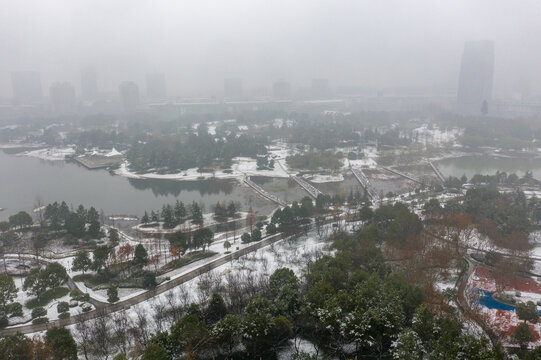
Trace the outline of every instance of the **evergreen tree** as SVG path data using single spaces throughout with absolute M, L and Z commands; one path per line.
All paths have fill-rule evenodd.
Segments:
M 245 232 L 246 233 L 243 233 L 241 237 L 241 241 L 244 243 L 247 243 L 251 241 L 251 235 L 249 233 Z
M 136 267 L 142 268 L 148 264 L 148 254 L 145 248 L 142 244 L 137 244 L 134 251 L 134 257 L 132 261 L 132 264 Z
M 256 242 L 261 240 L 262 239 L 262 235 L 261 231 L 257 228 L 256 228 L 252 230 L 251 237 L 251 241 Z
M 511 337 L 513 342 L 514 343 L 519 345 L 522 350 L 526 349 L 529 343 L 535 340 L 535 338 L 532 333 L 530 329 L 530 328 L 526 322 L 522 322 L 524 323 L 519 324 L 515 331 L 512 335 Z
M 143 217 L 141 218 L 141 222 L 142 224 L 146 224 L 150 222 L 150 219 L 147 211 L 145 211 Z
M 238 212 L 237 207 L 233 201 L 232 201 L 228 204 L 227 209 L 227 214 L 229 217 L 233 217 L 236 214 L 237 210 Z
M 183 202 L 178 200 L 177 199 L 175 206 L 175 216 L 177 219 L 177 221 L 179 221 L 186 216 L 186 210 Z
M 190 210 L 191 210 L 192 219 L 194 223 L 202 223 L 203 219 L 203 216 L 202 211 L 199 205 L 194 201 L 191 206 Z
M 64 328 L 56 327 L 48 329 L 45 335 L 45 343 L 51 351 L 51 359 L 56 360 L 77 360 L 77 347 L 76 343 L 68 329 Z
M 109 231 L 109 241 L 113 247 L 119 244 L 120 239 L 118 230 L 114 228 L 110 228 Z
M 0 275 L 0 318 L 7 317 L 8 310 L 8 306 L 17 296 L 18 290 L 13 280 L 13 278 L 7 275 Z
M 114 303 L 118 301 L 119 299 L 118 294 L 118 290 L 116 286 L 111 285 L 107 290 L 108 302 L 110 303 Z
M 82 271 L 83 273 L 89 269 L 91 267 L 92 263 L 91 259 L 89 257 L 88 252 L 84 251 L 81 250 L 76 253 L 75 258 L 73 261 L 72 268 L 73 271 Z
M 164 227 L 167 228 L 172 228 L 176 226 L 177 224 L 174 214 L 173 207 L 172 209 L 171 205 L 167 205 L 166 207 L 165 205 L 162 211 L 162 218 L 164 223 Z

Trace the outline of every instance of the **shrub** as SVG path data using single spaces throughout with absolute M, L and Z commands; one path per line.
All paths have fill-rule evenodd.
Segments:
M 11 314 L 10 315 L 10 317 L 19 317 L 23 316 L 23 306 L 19 302 L 15 302 L 13 303 L 8 305 L 7 309 L 7 313 Z
M 152 289 L 156 287 L 157 284 L 155 275 L 152 273 L 145 273 L 143 276 L 143 280 L 142 284 L 144 288 L 148 289 Z
M 32 324 L 43 324 L 48 322 L 50 320 L 46 317 L 41 317 L 39 318 L 33 319 Z
M 82 294 L 83 296 L 83 292 L 80 289 L 76 288 L 70 292 L 70 297 L 76 299 L 77 301 Z
M 92 308 L 89 304 L 85 304 L 81 306 L 82 311 L 84 312 L 88 312 L 92 310 Z
M 63 313 L 69 311 L 69 303 L 67 302 L 59 302 L 57 305 L 57 309 L 58 313 Z
M 26 307 L 30 309 L 44 306 L 51 302 L 53 299 L 57 299 L 63 297 L 69 293 L 69 289 L 65 287 L 55 287 L 57 288 L 50 289 L 44 292 L 40 299 L 34 298 L 30 300 L 26 303 Z
M 3 328 L 9 325 L 9 319 L 8 321 L 7 317 L 3 316 L 4 317 L 0 317 L 0 328 Z
M 112 286 L 112 285 L 108 288 L 107 292 L 108 298 L 108 302 L 113 303 L 117 302 L 119 299 L 118 294 L 118 290 L 116 286 Z
M 251 241 L 251 235 L 249 233 L 245 232 L 246 233 L 243 233 L 241 237 L 241 241 L 244 243 L 247 243 Z
M 70 317 L 70 313 L 68 312 L 62 312 L 64 313 L 60 313 L 58 316 L 59 319 L 66 319 Z
M 40 317 L 46 316 L 47 315 L 47 311 L 45 308 L 41 307 L 37 307 L 33 309 L 31 315 L 33 320 L 34 319 Z

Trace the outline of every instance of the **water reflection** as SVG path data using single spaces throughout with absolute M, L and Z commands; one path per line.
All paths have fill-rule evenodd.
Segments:
M 494 174 L 498 171 L 507 173 L 508 174 L 515 173 L 519 176 L 523 176 L 526 171 L 532 171 L 534 178 L 541 180 L 541 159 L 523 158 L 509 158 L 484 155 L 485 156 L 468 156 L 439 160 L 436 164 L 445 177 L 452 176 L 458 177 L 465 175 L 469 178 L 476 174 L 490 175 Z
M 154 196 L 167 196 L 171 195 L 178 197 L 183 191 L 192 192 L 198 192 L 201 196 L 210 195 L 216 195 L 220 194 L 229 195 L 233 193 L 234 187 L 234 181 L 228 180 L 221 180 L 213 179 L 209 180 L 191 181 L 158 180 L 152 179 L 130 179 L 128 181 L 131 186 L 138 190 L 151 190 Z

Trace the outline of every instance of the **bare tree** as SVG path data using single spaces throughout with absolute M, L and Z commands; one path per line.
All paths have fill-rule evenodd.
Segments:
M 203 303 L 207 301 L 213 293 L 217 293 L 221 290 L 222 280 L 219 274 L 215 271 L 210 271 L 203 274 L 199 277 L 198 286 L 198 292 L 199 302 Z
M 150 333 L 148 317 L 147 311 L 141 306 L 135 306 L 134 311 L 136 316 L 134 326 L 132 330 L 137 341 L 145 347 L 150 337 L 151 333 Z
M 160 297 L 156 297 L 150 302 L 150 306 L 153 312 L 154 318 L 155 327 L 157 332 L 162 332 L 164 329 L 164 324 L 167 317 L 167 313 L 166 312 L 167 308 L 166 303 Z
M 112 327 L 113 343 L 119 352 L 126 354 L 128 354 L 128 350 L 131 344 L 131 338 L 129 335 L 129 330 L 131 321 L 124 310 L 120 310 L 122 311 L 115 312 L 112 317 Z
M 40 227 L 43 227 L 44 223 L 44 219 L 43 215 L 44 205 L 43 199 L 39 196 L 37 196 L 34 203 L 34 210 L 37 214 Z
M 184 310 L 180 302 L 175 295 L 174 291 L 169 291 L 165 293 L 165 300 L 167 304 L 167 309 L 166 313 L 167 319 L 170 324 L 174 324 L 180 320 L 183 314 Z
M 92 349 L 92 329 L 87 315 L 83 313 L 78 315 L 78 321 L 76 325 L 75 339 L 79 346 L 82 351 L 85 360 L 89 360 L 89 355 Z
M 111 352 L 111 344 L 112 346 L 110 326 L 111 326 L 109 319 L 104 309 L 100 308 L 96 310 L 98 312 L 98 316 L 93 322 L 91 326 L 92 328 L 92 344 L 93 352 L 101 359 L 107 360 Z

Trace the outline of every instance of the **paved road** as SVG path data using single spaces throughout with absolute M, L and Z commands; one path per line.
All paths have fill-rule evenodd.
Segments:
M 91 319 L 96 318 L 104 314 L 108 314 L 122 310 L 147 300 L 201 275 L 242 256 L 283 239 L 295 235 L 279 233 L 275 235 L 269 236 L 259 242 L 250 245 L 237 251 L 204 264 L 184 274 L 165 283 L 158 285 L 154 290 L 146 292 L 128 299 L 112 304 L 103 303 L 98 301 L 93 302 L 99 308 L 83 314 L 86 319 Z M 73 325 L 80 321 L 79 316 L 75 315 L 67 319 L 63 319 L 53 320 L 44 324 L 32 324 L 3 329 L 0 330 L 0 336 L 13 335 L 17 333 L 25 334 L 44 331 L 51 327 Z

